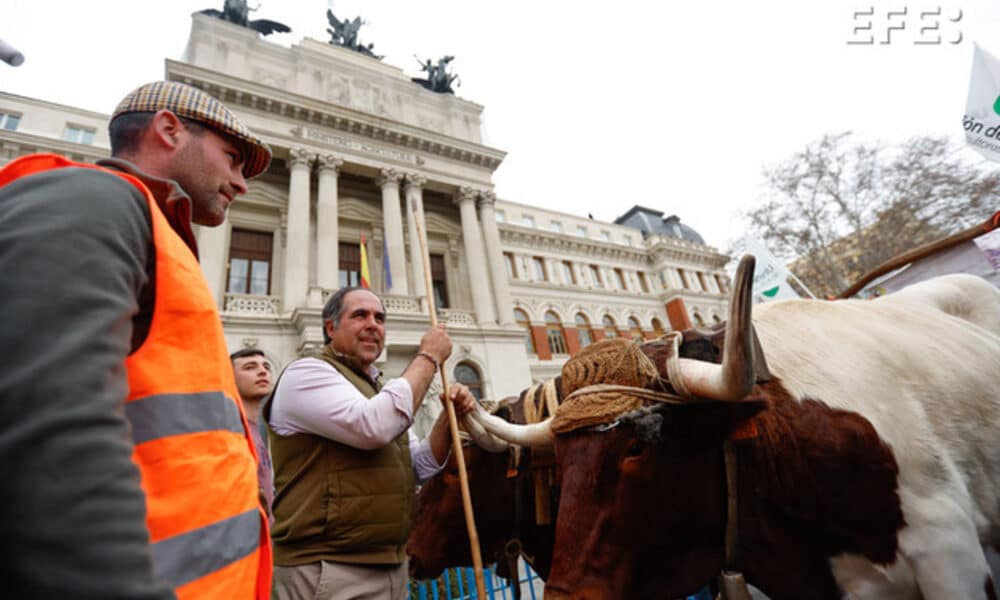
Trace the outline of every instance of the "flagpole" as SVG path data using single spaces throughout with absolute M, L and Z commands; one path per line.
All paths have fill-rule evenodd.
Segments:
M 458 427 L 455 409 L 448 392 L 448 383 L 444 362 L 439 369 L 452 440 L 452 453 L 456 458 L 465 519 L 470 543 L 478 598 L 483 599 L 487 598 L 485 588 L 482 560 L 478 535 L 475 524 L 467 473 Z M 438 323 L 435 305 L 433 301 L 433 286 L 426 240 L 416 204 L 411 201 L 411 210 L 421 251 L 425 283 L 425 294 L 432 328 Z

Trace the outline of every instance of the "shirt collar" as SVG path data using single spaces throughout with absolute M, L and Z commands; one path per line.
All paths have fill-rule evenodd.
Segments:
M 191 227 L 192 201 L 176 181 L 155 176 L 143 171 L 133 163 L 120 158 L 107 158 L 97 161 L 98 165 L 127 173 L 137 178 L 148 188 L 171 227 L 182 239 L 191 250 L 197 259 L 198 255 L 197 243 Z

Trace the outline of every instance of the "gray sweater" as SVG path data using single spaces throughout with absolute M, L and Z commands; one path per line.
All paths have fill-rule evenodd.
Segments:
M 143 340 L 151 312 L 154 251 L 148 206 L 140 191 L 119 177 L 88 169 L 69 168 L 32 175 L 0 189 L 0 453 L 0 596 L 14 598 L 174 598 L 172 590 L 153 576 L 145 518 L 145 500 L 131 455 L 133 447 L 122 406 L 128 390 L 124 360 Z

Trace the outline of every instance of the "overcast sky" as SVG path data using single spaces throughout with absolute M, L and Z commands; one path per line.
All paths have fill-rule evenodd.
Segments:
M 960 139 L 974 41 L 1000 56 L 1000 2 L 993 0 L 906 2 L 820 0 L 694 1 L 683 3 L 623 0 L 617 2 L 426 0 L 335 0 L 332 7 L 339 18 L 361 16 L 368 22 L 359 35 L 390 63 L 417 77 L 420 73 L 414 54 L 426 59 L 454 54 L 453 70 L 462 80 L 457 95 L 483 105 L 486 143 L 509 153 L 494 176 L 498 195 L 503 199 L 611 221 L 636 203 L 678 216 L 721 250 L 742 233 L 735 212 L 761 195 L 762 168 L 790 156 L 823 134 L 851 130 L 866 138 L 896 142 L 913 135 L 938 134 Z M 180 59 L 190 30 L 190 13 L 205 8 L 222 9 L 222 0 L 90 0 L 0 0 L 0 37 L 23 51 L 27 62 L 15 69 L 0 62 L 0 90 L 108 113 L 128 90 L 164 75 L 164 58 Z M 251 0 L 254 18 L 269 18 L 289 24 L 294 32 L 268 38 L 287 46 L 307 37 L 327 42 L 326 0 Z M 890 44 L 883 44 L 889 24 L 906 29 L 890 32 Z M 852 31 L 871 20 L 871 31 Z M 874 15 L 854 18 L 854 12 L 870 10 Z M 916 44 L 940 36 L 940 44 Z M 938 23 L 938 31 L 919 31 Z

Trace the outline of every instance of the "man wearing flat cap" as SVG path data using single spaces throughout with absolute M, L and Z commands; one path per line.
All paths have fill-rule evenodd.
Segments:
M 236 197 L 247 192 L 246 180 L 268 169 L 271 151 L 222 104 L 202 91 L 180 83 L 161 81 L 142 86 L 123 98 L 109 124 L 112 158 L 84 165 L 53 154 L 25 155 L 0 168 L 0 303 L 3 368 L 0 372 L 0 521 L 4 595 L 11 598 L 264 599 L 270 594 L 271 560 L 267 520 L 258 500 L 255 452 L 242 411 L 215 302 L 200 269 L 191 222 L 217 227 Z

